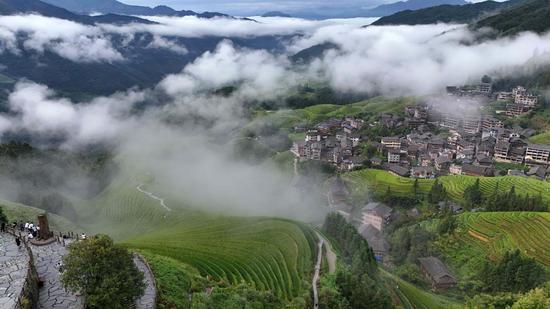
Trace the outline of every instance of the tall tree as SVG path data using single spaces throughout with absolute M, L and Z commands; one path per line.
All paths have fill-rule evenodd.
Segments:
M 64 286 L 70 291 L 83 294 L 86 302 L 86 308 L 95 309 L 105 308 L 124 309 L 134 304 L 136 300 L 143 294 L 145 286 L 143 273 L 137 269 L 133 262 L 132 256 L 126 249 L 114 244 L 112 239 L 106 235 L 96 235 L 85 240 L 76 242 L 69 245 L 69 253 L 63 257 L 63 268 L 62 281 Z

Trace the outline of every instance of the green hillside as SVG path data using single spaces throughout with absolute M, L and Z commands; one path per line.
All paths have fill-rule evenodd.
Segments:
M 463 213 L 458 216 L 458 226 L 453 235 L 444 237 L 434 244 L 442 253 L 460 278 L 474 278 L 487 258 L 497 260 L 507 251 L 518 249 L 525 255 L 533 258 L 550 270 L 550 224 L 550 213 L 520 212 L 499 212 L 493 213 L 486 212 L 482 213 Z
M 315 251 L 315 237 L 308 228 L 304 228 L 294 222 L 278 219 L 254 218 L 206 217 L 201 220 L 197 220 L 167 227 L 158 231 L 123 242 L 126 246 L 163 256 L 188 264 L 198 269 L 203 276 L 207 275 L 236 284 L 244 281 L 252 284 L 260 290 L 270 290 L 280 297 L 288 299 L 298 296 L 302 293 L 305 276 L 310 273 L 312 265 L 312 257 Z
M 396 176 L 386 171 L 369 169 L 352 172 L 344 175 L 343 178 L 349 182 L 352 188 L 353 193 L 359 195 L 364 195 L 371 191 L 377 194 L 384 194 L 389 186 L 392 193 L 403 196 L 410 195 L 413 191 L 413 187 L 415 179 Z M 500 192 L 506 192 L 514 185 L 516 189 L 516 193 L 534 195 L 542 194 L 542 197 L 545 202 L 550 202 L 550 183 L 533 178 L 529 178 L 510 176 L 504 176 L 500 177 L 483 177 L 479 178 L 482 191 L 487 196 L 492 193 L 498 184 Z M 450 197 L 456 201 L 461 201 L 465 189 L 475 183 L 477 177 L 463 175 L 441 176 L 438 179 L 445 187 Z M 428 193 L 435 180 L 431 179 L 418 179 L 419 188 L 418 192 L 424 194 Z
M 0 205 L 7 216 L 10 222 L 17 221 L 30 221 L 37 222 L 37 216 L 44 213 L 44 211 L 40 209 L 20 204 L 7 201 L 0 201 Z M 48 214 L 48 219 L 49 223 L 53 230 L 57 231 L 70 232 L 68 231 L 77 233 L 83 230 L 82 228 L 66 219 L 60 216 L 53 214 Z
M 399 98 L 390 98 L 379 97 L 347 105 L 321 104 L 308 107 L 301 109 L 287 110 L 283 110 L 271 112 L 263 112 L 259 113 L 258 118 L 249 125 L 252 126 L 268 123 L 276 127 L 290 130 L 294 125 L 301 124 L 314 125 L 330 118 L 342 118 L 348 115 L 363 116 L 366 120 L 373 119 L 381 113 L 387 113 L 402 114 L 405 106 L 414 103 L 414 98 L 405 97 Z
M 443 5 L 435 6 L 418 10 L 406 10 L 395 13 L 395 14 L 383 17 L 374 22 L 372 25 L 409 25 L 434 24 L 439 22 L 452 23 L 467 23 L 481 16 L 490 12 L 496 11 L 510 4 L 511 0 L 504 3 L 493 1 L 484 1 L 484 2 L 461 5 Z
M 301 296 L 307 290 L 315 252 L 316 236 L 310 228 L 293 221 L 281 219 L 231 217 L 207 213 L 187 208 L 179 201 L 167 199 L 165 204 L 170 206 L 170 211 L 162 207 L 158 201 L 139 191 L 135 181 L 118 179 L 95 199 L 83 203 L 76 209 L 82 217 L 80 221 L 92 233 L 107 233 L 129 248 L 145 252 L 147 257 L 154 255 L 156 259 L 168 258 L 198 270 L 201 275 L 232 284 L 247 283 L 260 290 L 269 290 L 283 299 L 289 300 L 294 297 Z M 153 184 L 141 187 L 156 192 Z
M 495 29 L 502 35 L 513 35 L 525 31 L 531 31 L 539 33 L 542 33 L 546 31 L 550 28 L 550 0 L 528 0 L 522 2 L 516 6 L 514 6 L 509 9 L 503 11 L 499 14 L 482 19 L 475 24 L 475 28 L 489 27 Z
M 550 131 L 542 133 L 533 136 L 529 138 L 529 141 L 533 143 L 540 144 L 550 145 Z
M 402 308 L 417 308 L 434 309 L 439 308 L 443 309 L 450 308 L 462 308 L 462 305 L 456 300 L 424 290 L 390 273 L 382 269 L 381 270 L 381 275 L 385 282 L 388 290 L 393 297 L 397 299 L 397 303 L 401 304 Z
M 497 256 L 501 254 L 505 251 L 514 248 L 519 248 L 526 255 L 532 257 L 545 266 L 550 267 L 550 213 L 514 212 L 499 212 L 497 213 L 464 213 L 459 216 L 459 222 L 461 229 L 461 240 L 467 244 L 491 256 Z

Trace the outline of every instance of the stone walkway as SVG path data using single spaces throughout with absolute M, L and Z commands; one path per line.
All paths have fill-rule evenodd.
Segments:
M 153 274 L 149 270 L 149 269 L 143 261 L 136 256 L 134 256 L 134 263 L 140 271 L 144 272 L 144 277 L 146 285 L 145 291 L 143 296 L 136 302 L 136 309 L 155 309 L 155 301 L 156 291 L 154 282 L 154 278 Z
M 25 282 L 25 278 L 28 270 L 29 257 L 25 248 L 22 243 L 19 248 L 16 246 L 15 239 L 12 235 L 0 232 L 0 308 L 7 309 L 14 308 L 23 288 Z
M 40 287 L 38 308 L 78 309 L 83 308 L 83 306 L 81 298 L 69 292 L 64 289 L 60 280 L 60 274 L 57 266 L 61 261 L 62 256 L 66 254 L 66 249 L 60 244 L 56 242 L 45 246 L 31 246 L 35 260 L 35 264 L 39 278 L 44 281 L 44 285 L 41 289 Z

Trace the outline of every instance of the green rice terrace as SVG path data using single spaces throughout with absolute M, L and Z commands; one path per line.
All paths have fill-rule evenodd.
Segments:
M 511 248 L 518 248 L 526 255 L 531 257 L 550 269 L 550 213 L 516 212 L 497 212 L 495 213 L 464 213 L 459 216 L 459 240 L 469 247 L 470 252 L 479 252 L 490 257 L 495 257 L 500 255 Z
M 445 187 L 451 199 L 457 201 L 461 201 L 465 189 L 475 183 L 476 179 L 480 178 L 480 186 L 483 193 L 487 196 L 493 193 L 498 184 L 499 191 L 506 192 L 514 185 L 517 194 L 528 194 L 533 196 L 540 194 L 545 202 L 550 202 L 550 183 L 532 178 L 517 177 L 513 176 L 489 177 L 478 177 L 462 175 L 447 176 L 438 177 L 438 181 Z M 413 192 L 413 187 L 415 179 L 402 177 L 391 174 L 387 171 L 371 169 L 367 169 L 349 173 L 342 176 L 350 185 L 353 194 L 360 195 L 365 195 L 368 191 L 378 195 L 384 194 L 389 186 L 392 194 L 404 196 L 409 195 Z M 435 181 L 434 179 L 418 179 L 418 192 L 422 194 L 427 194 Z
M 247 283 L 260 290 L 269 290 L 283 299 L 289 300 L 308 291 L 316 248 L 317 237 L 311 229 L 303 224 L 284 219 L 231 217 L 207 213 L 187 208 L 179 201 L 167 199 L 165 208 L 156 200 L 137 189 L 138 184 L 133 181 L 119 179 L 92 201 L 83 202 L 76 210 L 82 215 L 80 222 L 85 229 L 94 233 L 107 233 L 132 250 L 138 250 L 148 257 L 171 259 L 179 265 L 187 265 L 186 272 L 191 269 L 203 276 L 208 276 L 215 280 L 232 284 Z M 160 281 L 167 280 L 161 276 Z M 148 190 L 155 190 L 144 186 Z

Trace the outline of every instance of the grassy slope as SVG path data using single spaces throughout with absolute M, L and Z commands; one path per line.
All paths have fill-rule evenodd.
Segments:
M 92 233 L 107 233 L 129 248 L 146 252 L 147 256 L 156 255 L 156 259 L 169 258 L 179 263 L 189 265 L 199 271 L 201 275 L 209 275 L 218 280 L 222 280 L 232 283 L 248 282 L 260 289 L 270 289 L 280 296 L 288 299 L 303 294 L 303 278 L 309 279 L 315 247 L 315 236 L 309 228 L 288 220 L 265 218 L 249 218 L 231 217 L 209 214 L 186 208 L 176 201 L 169 200 L 165 203 L 174 210 L 169 212 L 162 208 L 157 201 L 136 190 L 137 182 L 129 180 L 118 180 L 95 199 L 86 203 L 79 210 L 83 217 L 81 222 L 94 222 L 84 226 Z M 169 280 L 170 274 L 159 272 L 162 280 Z M 146 185 L 145 189 L 155 191 Z
M 273 112 L 266 112 L 261 114 L 256 121 L 264 121 L 273 123 L 275 126 L 290 130 L 295 125 L 305 123 L 309 125 L 314 125 L 325 120 L 333 117 L 338 118 L 342 118 L 348 115 L 357 115 L 361 114 L 367 117 L 373 117 L 383 112 L 399 114 L 403 113 L 404 107 L 414 102 L 414 98 L 388 98 L 379 97 L 351 104 L 345 105 L 322 104 L 308 107 L 302 109 L 288 110 L 284 110 Z M 251 125 L 256 124 L 253 121 Z
M 520 249 L 523 254 L 534 258 L 543 265 L 550 269 L 550 223 L 550 213 L 516 212 L 498 212 L 494 213 L 464 213 L 459 216 L 459 226 L 456 233 L 455 239 L 449 240 L 440 244 L 447 254 L 462 266 L 462 272 L 467 274 L 468 268 L 475 267 L 480 259 L 472 259 L 472 255 L 483 260 L 487 256 L 491 258 L 496 258 L 502 255 L 505 251 L 513 249 Z
M 390 294 L 398 298 L 398 300 L 404 308 L 424 308 L 429 309 L 442 308 L 462 308 L 461 304 L 457 301 L 453 299 L 424 290 L 380 268 L 380 273 L 385 282 Z
M 550 131 L 535 135 L 529 138 L 529 141 L 533 143 L 540 144 L 550 145 Z
M 5 201 L 0 201 L 0 207 L 2 207 L 10 222 L 15 221 L 30 221 L 37 222 L 37 216 L 44 213 L 44 211 L 40 209 L 23 205 L 21 204 Z M 48 220 L 51 228 L 56 231 L 60 231 L 67 232 L 69 231 L 77 233 L 83 230 L 80 227 L 66 219 L 60 216 L 49 213 L 48 216 Z
M 411 194 L 413 190 L 414 179 L 401 177 L 393 175 L 386 171 L 370 169 L 366 169 L 346 174 L 342 177 L 350 183 L 354 194 L 363 195 L 370 191 L 379 194 L 384 194 L 389 186 L 391 189 L 392 193 L 405 196 Z M 544 202 L 550 202 L 550 183 L 531 178 L 508 176 L 492 177 L 480 178 L 480 183 L 483 193 L 487 195 L 492 193 L 498 184 L 500 191 L 508 191 L 514 184 L 516 188 L 516 193 L 524 194 L 537 195 L 541 192 Z M 461 175 L 439 177 L 439 182 L 443 184 L 447 190 L 451 198 L 457 201 L 461 201 L 465 189 L 476 181 L 477 177 Z M 419 192 L 427 194 L 435 180 L 430 179 L 424 180 L 419 178 Z

